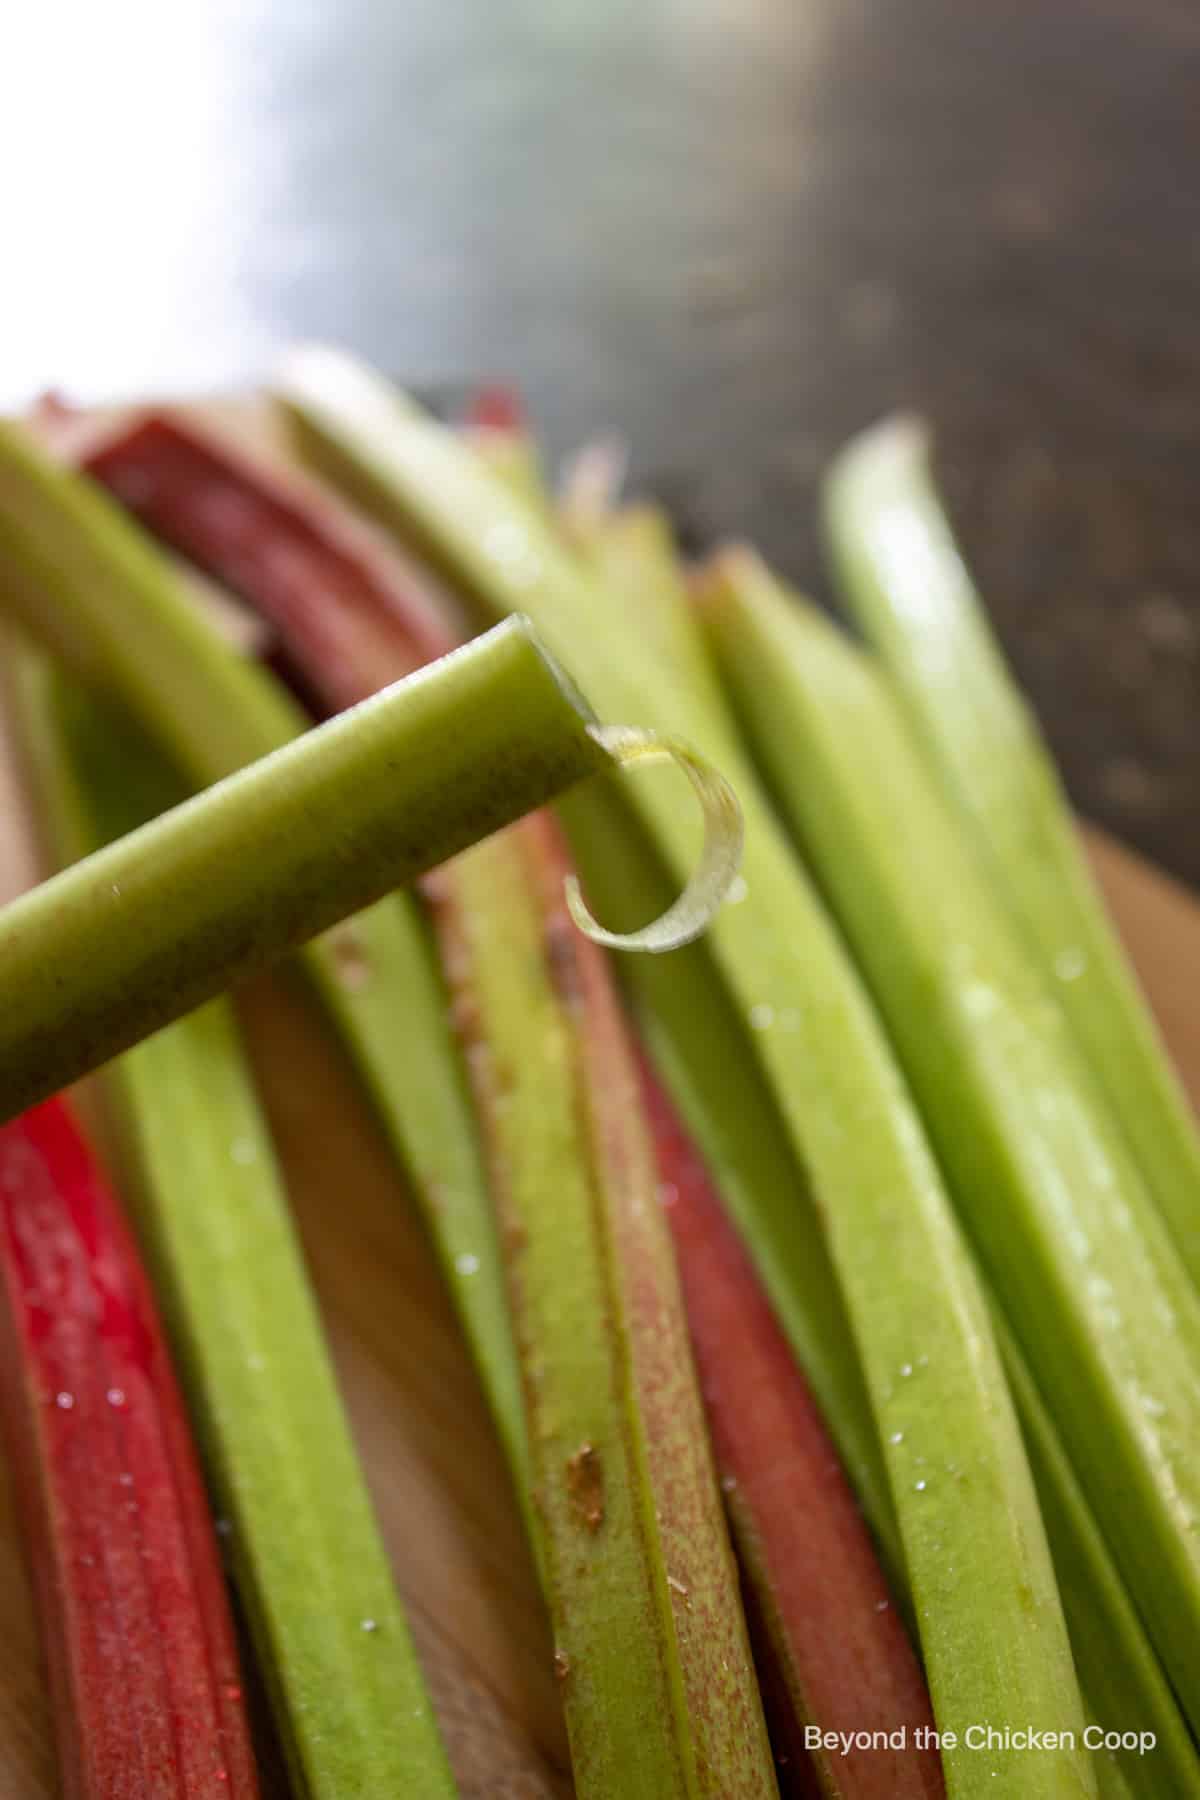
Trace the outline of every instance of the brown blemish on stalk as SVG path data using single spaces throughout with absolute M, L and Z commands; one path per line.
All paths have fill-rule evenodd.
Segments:
M 605 1513 L 603 1474 L 599 1453 L 590 1443 L 585 1443 L 566 1463 L 566 1476 L 568 1496 L 575 1520 L 594 1534 L 603 1524 Z
M 370 963 L 361 935 L 352 925 L 343 924 L 336 927 L 329 933 L 328 939 L 336 972 L 345 987 L 353 991 L 361 990 L 369 981 L 371 972 Z
M 482 1036 L 482 1024 L 480 1008 L 476 996 L 469 990 L 455 992 L 450 1005 L 450 1017 L 451 1027 L 460 1041 L 471 1051 L 478 1045 Z
M 582 981 L 578 958 L 578 933 L 564 912 L 557 911 L 546 919 L 543 936 L 547 967 L 556 994 L 567 1008 L 578 1012 L 583 1002 Z
M 514 1255 L 520 1254 L 527 1248 L 528 1240 L 528 1234 L 523 1224 L 514 1219 L 502 1223 L 502 1236 L 504 1245 L 508 1253 Z
M 566 1681 L 571 1671 L 571 1662 L 567 1652 L 557 1648 L 554 1653 L 554 1673 L 555 1679 L 560 1685 Z

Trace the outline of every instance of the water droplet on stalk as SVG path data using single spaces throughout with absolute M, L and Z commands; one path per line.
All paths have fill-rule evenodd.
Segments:
M 1066 983 L 1079 979 L 1085 972 L 1087 967 L 1087 955 L 1082 949 L 1073 947 L 1059 952 L 1054 959 L 1054 970 L 1057 977 Z

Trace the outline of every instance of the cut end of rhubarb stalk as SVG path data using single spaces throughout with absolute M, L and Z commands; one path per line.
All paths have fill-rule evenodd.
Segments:
M 468 427 L 510 433 L 521 431 L 525 428 L 525 411 L 519 391 L 503 382 L 493 382 L 481 387 L 472 395 L 466 417 Z
M 625 439 L 609 435 L 585 445 L 572 456 L 565 466 L 559 488 L 560 516 L 568 533 L 585 533 L 605 522 L 619 502 L 630 462 L 630 448 Z
M 568 909 L 575 925 L 594 942 L 618 950 L 662 954 L 693 941 L 703 933 L 730 892 L 740 867 L 744 836 L 742 812 L 735 791 L 714 767 L 681 742 L 631 727 L 591 727 L 591 735 L 623 768 L 642 763 L 673 762 L 687 777 L 700 802 L 706 834 L 699 865 L 681 895 L 662 915 L 638 931 L 617 934 L 598 924 L 586 906 L 577 876 L 568 875 L 565 884 Z

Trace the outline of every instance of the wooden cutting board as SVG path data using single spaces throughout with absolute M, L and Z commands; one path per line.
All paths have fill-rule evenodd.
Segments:
M 547 1631 L 505 1468 L 414 1210 L 332 1041 L 295 980 L 285 974 L 259 984 L 244 996 L 244 1013 L 357 1439 L 466 1800 L 541 1800 L 572 1792 Z M 1087 840 L 1117 918 L 1194 1100 L 1200 1098 L 1200 904 L 1176 885 L 1098 833 Z M 0 1465 L 0 1793 L 10 1800 L 51 1800 L 59 1792 L 36 1631 L 5 1472 Z M 19 891 L 37 876 L 11 750 L 0 736 L 0 899 Z

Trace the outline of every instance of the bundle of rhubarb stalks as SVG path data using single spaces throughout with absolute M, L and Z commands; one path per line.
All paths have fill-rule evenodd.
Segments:
M 513 614 L 523 614 L 603 717 L 693 748 L 733 784 L 745 822 L 742 874 L 705 935 L 667 954 L 609 955 L 671 909 L 699 854 L 695 809 L 679 770 L 599 774 L 311 943 L 303 964 L 424 1221 L 495 1427 L 531 1546 L 579 1800 L 749 1800 L 753 1796 L 1197 1796 L 1200 1790 L 1200 1150 L 1194 1121 L 1094 888 L 1046 750 L 1003 665 L 938 501 L 920 428 L 894 420 L 854 441 L 828 472 L 823 501 L 828 550 L 860 638 L 829 622 L 740 546 L 686 567 L 659 512 L 621 500 L 610 454 L 591 451 L 552 489 L 516 406 L 496 393 L 449 425 L 340 352 L 305 350 L 256 400 L 81 415 L 56 402 L 0 429 L 0 593 L 10 705 L 48 858 L 72 864 Z M 341 1402 L 237 1013 L 220 997 L 105 1066 L 104 1129 L 90 1144 L 73 1101 L 55 1096 L 0 1127 L 5 1409 L 54 1701 L 64 1791 L 77 1800 L 250 1796 L 266 1789 L 242 1692 L 261 1685 L 288 1792 L 314 1800 L 556 1793 L 533 1777 L 467 1756 L 461 1731 L 430 1702 Z M 264 863 L 283 832 L 336 840 L 338 817 L 261 817 Z M 108 930 L 137 930 L 118 903 Z

